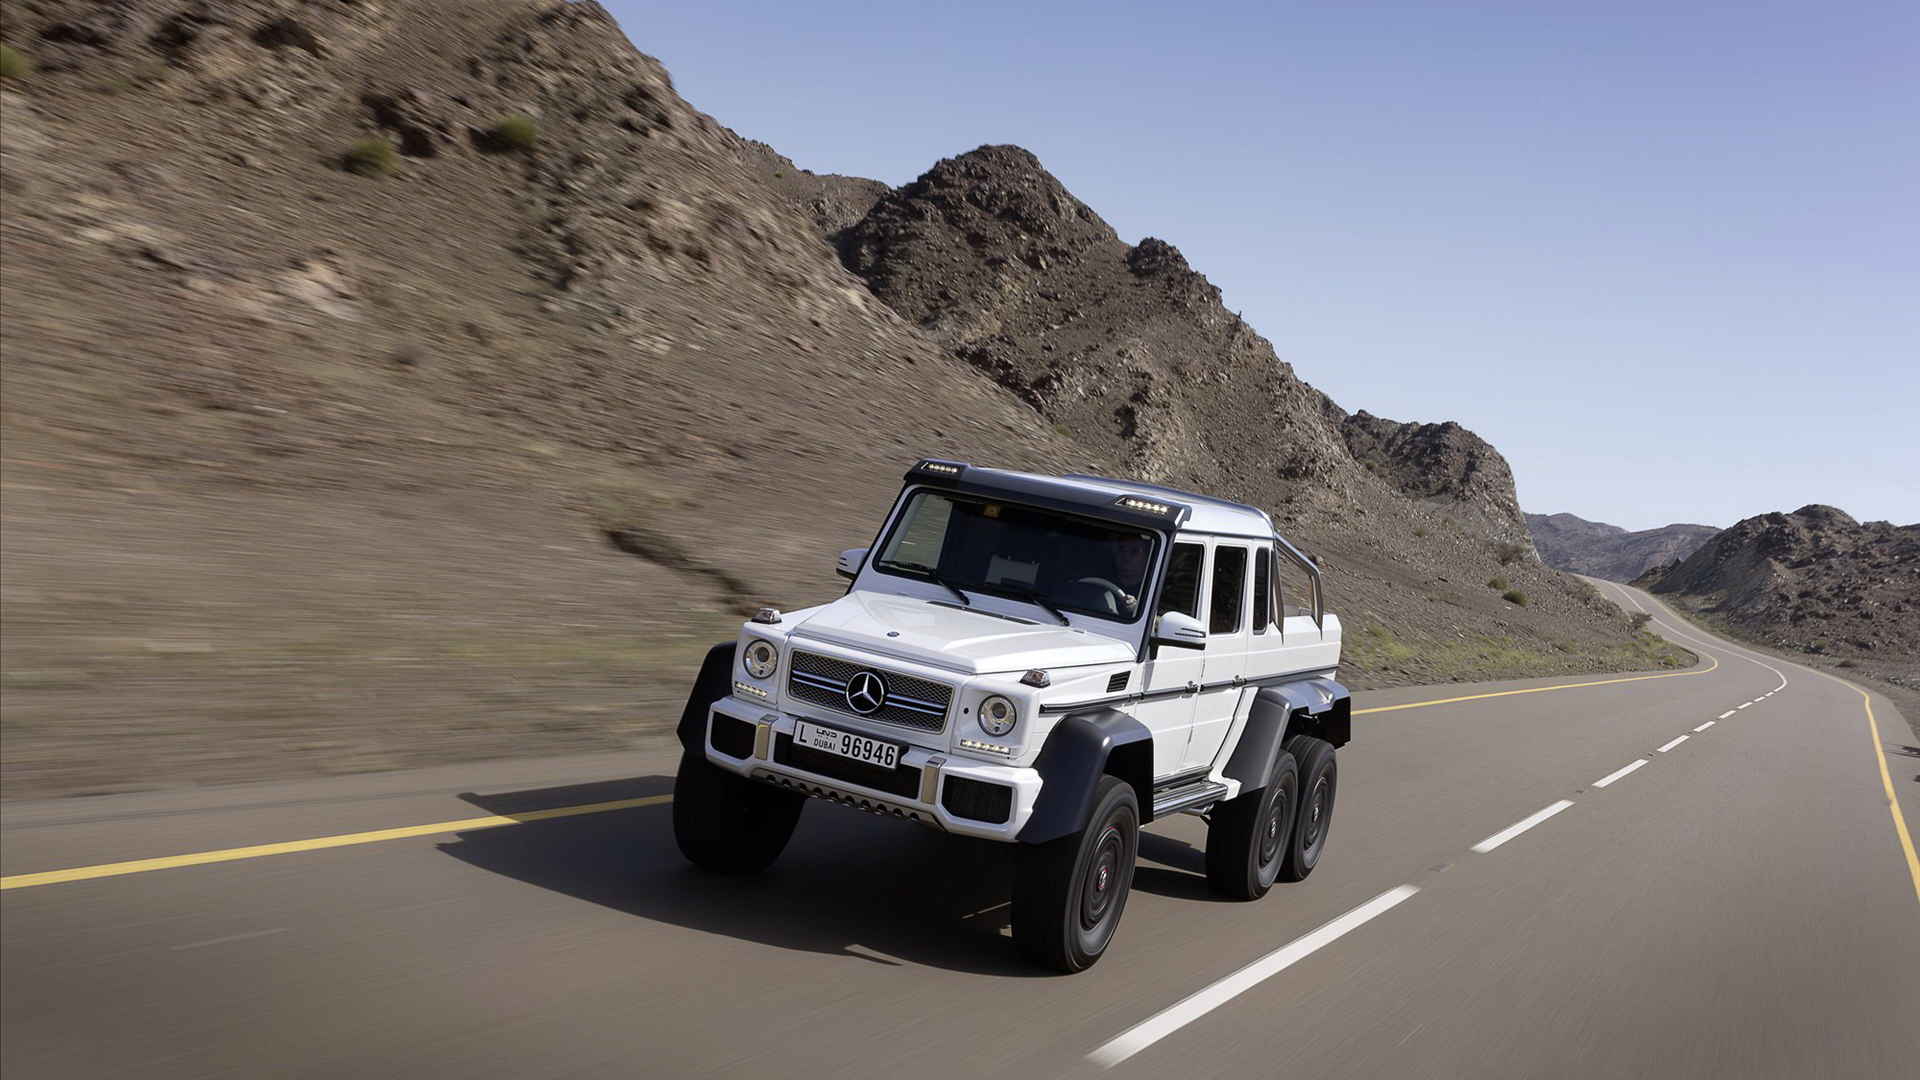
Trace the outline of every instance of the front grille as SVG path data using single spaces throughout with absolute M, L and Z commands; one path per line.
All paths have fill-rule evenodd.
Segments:
M 797 699 L 845 714 L 929 732 L 944 731 L 952 694 L 951 686 L 894 672 L 869 667 L 814 653 L 795 650 L 792 655 L 787 692 Z M 882 679 L 886 688 L 886 702 L 875 712 L 862 715 L 849 706 L 846 694 L 849 681 L 861 671 L 871 671 Z
M 911 799 L 917 799 L 921 781 L 921 769 L 902 764 L 891 770 L 815 750 L 809 747 L 794 745 L 791 735 L 782 733 L 775 736 L 774 761 L 814 774 Z

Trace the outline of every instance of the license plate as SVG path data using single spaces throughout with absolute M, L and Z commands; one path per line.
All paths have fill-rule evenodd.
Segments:
M 795 743 L 812 749 L 848 758 L 855 761 L 891 770 L 897 766 L 900 753 L 899 745 L 806 722 L 797 722 L 793 739 Z

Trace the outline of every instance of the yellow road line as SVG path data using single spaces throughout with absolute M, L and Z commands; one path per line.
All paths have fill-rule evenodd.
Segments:
M 489 828 L 669 803 L 672 795 L 652 796 L 489 816 L 284 842 L 1 877 L 0 890 L 28 887 L 124 875 L 157 870 L 380 842 L 389 840 Z
M 285 842 L 0 877 L 0 891 L 198 865 L 386 841 L 405 838 L 494 827 L 669 803 L 671 794 L 531 811 L 516 814 L 482 817 Z M 1702 674 L 1717 669 L 1718 660 L 1709 655 L 1710 667 L 1688 671 L 1636 676 L 1526 689 L 1484 693 L 1359 710 L 1355 713 L 1377 713 L 1489 698 Z
M 1459 702 L 1562 690 L 1668 678 L 1702 675 L 1717 669 L 1719 660 L 1708 654 L 1709 666 L 1688 671 L 1634 676 L 1567 684 L 1494 692 L 1490 692 L 1394 705 L 1352 710 L 1355 715 L 1378 713 L 1425 707 Z
M 1880 775 L 1899 842 L 1903 850 L 1915 891 L 1916 899 L 1920 901 L 1920 856 L 1916 856 L 1916 849 L 1893 784 L 1869 694 L 1857 686 L 1833 676 L 1827 676 L 1861 694 L 1878 763 Z

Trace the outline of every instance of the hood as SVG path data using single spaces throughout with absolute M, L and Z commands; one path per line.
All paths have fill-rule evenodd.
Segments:
M 971 674 L 1133 661 L 1136 647 L 1122 640 L 1066 626 L 1031 625 L 900 595 L 855 591 L 818 610 L 790 632 L 794 640 L 813 639 Z

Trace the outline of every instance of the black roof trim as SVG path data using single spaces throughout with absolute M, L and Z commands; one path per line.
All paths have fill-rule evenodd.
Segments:
M 958 466 L 957 476 L 944 469 L 926 469 L 927 462 L 919 463 L 905 475 L 908 483 L 925 484 L 974 496 L 1011 501 L 1159 531 L 1178 527 L 1191 516 L 1191 506 L 1164 499 L 1173 508 L 1172 515 L 1162 515 L 1129 509 L 1118 502 L 1123 496 L 1110 491 L 1096 491 L 1067 480 L 983 468 L 956 462 L 932 460 L 936 466 Z

